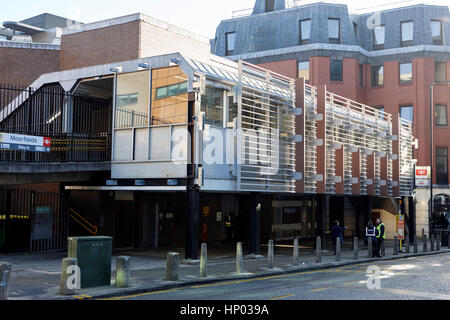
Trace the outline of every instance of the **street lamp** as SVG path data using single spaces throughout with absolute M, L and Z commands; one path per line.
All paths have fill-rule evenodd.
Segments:
M 432 216 L 434 211 L 433 190 L 433 147 L 434 149 L 433 142 L 433 137 L 434 121 L 433 121 L 435 116 L 434 113 L 434 87 L 437 83 L 432 82 L 430 86 L 430 173 L 431 177 L 430 186 L 430 202 L 429 209 L 430 207 L 429 214 L 429 229 L 430 231 Z M 450 80 L 448 80 L 447 83 L 450 83 Z M 442 84 L 443 83 L 438 83 L 438 84 Z

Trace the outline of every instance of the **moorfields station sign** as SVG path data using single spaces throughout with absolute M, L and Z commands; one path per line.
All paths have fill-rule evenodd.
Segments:
M 35 152 L 50 152 L 51 139 L 47 137 L 43 137 L 23 135 L 16 134 L 0 133 L 0 149 L 7 150 L 15 150 Z

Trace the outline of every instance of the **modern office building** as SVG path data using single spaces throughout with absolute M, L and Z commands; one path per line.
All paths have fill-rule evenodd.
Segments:
M 422 4 L 356 14 L 350 13 L 346 5 L 328 3 L 298 4 L 290 1 L 268 0 L 257 0 L 251 14 L 223 21 L 219 25 L 212 43 L 212 52 L 235 61 L 244 60 L 295 79 L 301 83 L 303 78 L 311 86 L 326 86 L 327 90 L 396 116 L 413 122 L 413 136 L 418 139 L 411 151 L 418 167 L 430 167 L 431 152 L 433 156 L 433 194 L 440 209 L 435 212 L 436 216 L 429 214 L 430 188 L 422 184 L 416 187 L 413 196 L 415 215 L 415 226 L 418 231 L 441 228 L 439 215 L 443 213 L 450 219 L 448 208 L 450 193 L 448 168 L 449 164 L 450 130 L 448 126 L 448 117 L 450 101 L 450 42 L 450 16 L 448 7 Z M 433 120 L 434 140 L 431 148 L 430 136 L 431 124 Z M 430 86 L 433 82 L 433 98 L 431 103 Z M 390 170 L 383 163 L 380 171 Z M 414 220 L 414 212 L 410 211 L 409 219 Z
M 18 184 L 47 182 L 57 184 L 57 198 L 46 199 L 13 186 L 0 193 L 8 207 L 3 209 L 10 221 L 12 215 L 33 224 L 36 214 L 49 216 L 48 225 L 26 236 L 31 251 L 64 250 L 66 234 L 114 236 L 114 247 L 157 248 L 184 247 L 186 258 L 197 259 L 200 242 L 217 244 L 239 240 L 246 243 L 249 253 L 259 254 L 261 242 L 271 239 L 312 238 L 317 235 L 325 236 L 330 221 L 346 217 L 355 234 L 362 235 L 370 210 L 379 206 L 389 209 L 380 213 L 388 219 L 397 208 L 392 200 L 396 196 L 409 197 L 412 191 L 412 127 L 409 121 L 339 95 L 322 85 L 315 86 L 241 60 L 235 61 L 212 54 L 209 40 L 182 29 L 141 14 L 137 14 L 62 30 L 61 71 L 43 74 L 12 101 L 1 105 L 0 132 L 41 136 L 51 139 L 50 151 L 38 153 L 21 150 L 1 150 L 0 180 Z M 232 218 L 234 229 L 226 231 L 228 217 Z M 345 199 L 355 208 L 344 213 Z

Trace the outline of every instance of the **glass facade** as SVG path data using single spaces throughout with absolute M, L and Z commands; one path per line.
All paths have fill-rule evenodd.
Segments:
M 168 68 L 156 69 L 152 71 L 152 96 L 151 119 L 151 125 L 180 124 L 187 122 L 187 107 L 188 98 L 187 94 L 188 88 L 188 78 L 179 67 L 170 67 Z
M 116 103 L 115 128 L 127 128 L 148 126 L 150 98 L 149 90 L 150 86 L 150 78 L 149 71 L 142 71 L 133 73 L 119 74 L 117 78 Z

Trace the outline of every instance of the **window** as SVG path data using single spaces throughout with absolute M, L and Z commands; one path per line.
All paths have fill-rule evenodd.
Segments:
M 356 41 L 357 39 L 357 29 L 358 25 L 354 22 L 353 21 L 353 26 L 355 37 Z
M 229 96 L 228 99 L 228 122 L 233 122 L 236 117 L 237 119 L 238 115 L 238 105 L 232 100 L 234 100 L 233 96 Z
M 269 12 L 274 11 L 274 0 L 266 0 L 265 2 L 265 6 L 266 12 Z
M 400 117 L 403 119 L 408 120 L 412 122 L 413 122 L 413 106 L 411 105 L 406 105 L 404 106 L 400 106 Z
M 300 44 L 308 44 L 310 40 L 311 26 L 311 21 L 309 18 L 308 20 L 304 20 L 300 21 Z
M 431 25 L 432 41 L 433 45 L 442 45 L 442 21 L 440 20 L 431 20 Z
M 376 50 L 382 50 L 384 49 L 385 37 L 385 26 L 383 25 L 384 26 L 379 26 L 374 28 L 373 31 L 373 41 L 374 39 L 373 45 L 373 49 Z
M 300 78 L 304 78 L 306 82 L 310 80 L 309 64 L 309 61 L 301 61 L 299 62 L 298 63 L 298 77 Z
M 401 45 L 402 47 L 407 46 L 411 46 L 413 43 L 414 35 L 413 37 L 414 31 L 414 24 L 412 21 L 409 21 L 405 22 L 401 22 Z
M 381 86 L 385 85 L 384 84 L 384 67 L 382 66 L 373 66 L 371 69 L 371 81 L 372 87 Z
M 447 185 L 448 183 L 448 148 L 444 148 L 438 147 L 436 149 L 436 183 L 442 185 Z
M 436 126 L 446 126 L 448 125 L 447 114 L 447 105 L 436 105 L 435 108 L 436 120 L 435 118 L 436 124 Z
M 378 110 L 378 118 L 382 120 L 385 120 L 385 112 L 384 114 L 385 109 L 384 106 L 375 106 L 374 108 Z
M 399 66 L 399 80 L 400 84 L 407 84 L 412 82 L 413 81 L 412 68 L 412 63 L 400 63 Z
M 328 21 L 329 41 L 329 43 L 339 44 L 340 42 L 340 21 L 339 19 L 329 18 Z
M 139 93 L 133 93 L 131 94 L 117 95 L 117 101 L 116 106 L 119 107 L 129 106 L 136 105 L 138 102 Z
M 362 86 L 364 86 L 364 65 L 360 64 L 359 65 L 359 84 Z
M 156 95 L 155 100 L 162 99 L 179 95 L 181 95 L 187 92 L 188 84 L 187 82 L 181 82 L 183 83 L 174 84 L 172 85 L 159 88 L 156 89 Z
M 435 65 L 435 82 L 447 82 L 447 75 L 446 77 L 447 69 L 447 64 L 444 62 L 437 62 L 436 60 Z
M 201 111 L 205 113 L 205 123 L 213 125 L 223 126 L 223 118 L 224 96 L 224 91 L 225 90 L 211 87 L 206 87 L 206 91 L 205 95 L 202 95 L 201 100 Z
M 330 80 L 333 81 L 343 81 L 343 61 L 341 60 L 330 60 Z
M 234 54 L 235 47 L 235 43 L 236 33 L 234 32 L 230 32 L 232 33 L 226 33 L 226 56 L 229 56 Z

